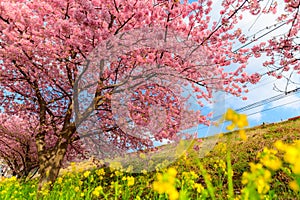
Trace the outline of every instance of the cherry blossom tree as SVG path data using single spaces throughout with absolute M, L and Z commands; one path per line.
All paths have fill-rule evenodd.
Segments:
M 26 177 L 32 169 L 38 167 L 36 147 L 35 143 L 32 139 L 34 138 L 34 128 L 30 124 L 23 120 L 13 115 L 9 120 L 6 115 L 2 114 L 0 121 L 1 126 L 0 127 L 0 141 L 1 147 L 0 154 L 2 159 L 8 166 L 12 172 L 13 175 L 17 175 L 19 177 L 24 176 Z
M 25 179 L 30 173 L 39 168 L 38 156 L 35 139 L 36 135 L 38 132 L 38 120 L 32 117 L 25 114 L 21 118 L 15 115 L 0 114 L 0 144 L 1 148 L 0 152 L 0 156 L 5 164 L 11 172 L 12 174 Z M 66 155 L 63 161 L 73 161 L 84 157 L 84 152 L 81 148 L 81 144 L 75 142 L 68 147 Z M 57 138 L 53 137 L 54 134 L 52 132 L 48 132 L 45 137 L 46 137 L 46 143 L 48 149 L 55 145 Z
M 292 67 L 295 71 L 300 72 L 299 60 L 294 53 L 300 50 L 297 42 L 299 26 L 299 0 L 285 1 L 285 9 L 282 15 L 276 20 L 290 26 L 288 32 L 267 41 L 260 42 L 257 37 L 253 39 L 244 34 L 238 26 L 244 12 L 249 12 L 253 15 L 276 12 L 277 3 L 273 1 L 224 0 L 220 12 L 220 20 L 213 21 L 210 15 L 213 9 L 211 0 L 200 0 L 196 2 L 164 0 L 89 0 L 43 0 L 39 1 L 17 0 L 2 0 L 0 4 L 0 99 L 5 114 L 25 119 L 36 118 L 34 131 L 28 126 L 19 126 L 18 134 L 22 135 L 31 134 L 36 146 L 30 144 L 36 155 L 40 176 L 39 189 L 45 183 L 55 181 L 70 146 L 80 138 L 78 134 L 78 125 L 86 123 L 82 128 L 92 126 L 88 124 L 97 118 L 101 131 L 88 133 L 101 136 L 90 139 L 98 139 L 98 144 L 112 143 L 119 149 L 135 149 L 153 146 L 153 141 L 147 137 L 135 137 L 125 131 L 114 122 L 112 95 L 131 79 L 126 76 L 139 67 L 149 64 L 157 66 L 167 66 L 176 72 L 180 78 L 190 83 L 200 105 L 211 100 L 214 88 L 240 97 L 246 90 L 246 82 L 257 83 L 261 77 L 258 73 L 248 75 L 245 71 L 248 59 L 254 56 L 259 57 L 263 54 L 270 56 L 270 60 L 265 62 L 263 66 L 270 67 L 276 64 L 281 65 L 269 73 L 278 77 L 279 69 L 288 70 Z M 186 45 L 185 53 L 189 55 L 189 60 L 184 54 L 176 55 L 168 48 L 153 49 L 153 46 L 125 51 L 119 49 L 115 50 L 113 60 L 108 59 L 104 62 L 95 63 L 100 69 L 100 73 L 89 73 L 92 78 L 84 77 L 85 70 L 90 68 L 93 55 L 109 56 L 111 55 L 95 51 L 99 45 L 107 44 L 114 37 L 121 39 L 123 33 L 129 33 L 137 29 L 157 28 L 165 31 L 164 42 L 169 45 L 168 33 L 178 33 L 181 42 Z M 189 121 L 189 118 L 177 117 L 181 107 L 174 99 L 176 92 L 151 84 L 141 86 L 136 90 L 128 106 L 134 121 L 140 125 L 147 125 L 149 116 L 147 105 L 154 104 L 163 105 L 169 115 L 165 119 L 167 128 L 154 134 L 154 140 L 174 139 L 179 123 L 185 124 L 177 119 Z M 85 100 L 84 95 L 80 95 L 81 90 L 86 90 L 92 98 L 92 102 L 80 104 Z M 208 119 L 198 112 L 197 123 L 207 123 Z M 238 42 L 242 45 L 238 50 L 233 50 L 233 42 Z M 91 78 L 97 81 L 92 82 L 92 90 L 88 89 Z M 132 37 L 128 39 L 133 45 L 137 40 Z M 85 122 L 94 110 L 96 114 Z M 145 93 L 148 87 L 155 92 Z M 137 69 L 136 76 L 142 76 Z M 229 66 L 234 63 L 235 69 Z M 164 98 L 160 95 L 169 94 Z M 158 102 L 154 97 L 161 98 Z M 278 63 L 276 57 L 281 58 Z M 157 75 L 159 71 L 151 73 Z M 3 128 L 3 133 L 8 129 Z

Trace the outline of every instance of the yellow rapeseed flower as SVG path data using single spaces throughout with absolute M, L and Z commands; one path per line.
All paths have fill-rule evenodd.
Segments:
M 262 169 L 263 165 L 259 163 L 258 164 L 250 163 L 249 162 L 251 172 L 254 172 L 260 169 Z
M 101 176 L 105 175 L 105 172 L 103 168 L 96 170 L 96 174 L 99 176 Z
M 179 194 L 177 190 L 174 188 L 173 188 L 168 192 L 169 198 L 171 200 L 177 200 L 179 198 Z
M 235 111 L 229 108 L 225 114 L 224 118 L 226 119 L 224 120 L 231 121 L 232 121 L 234 117 L 235 113 Z
M 300 153 L 298 149 L 293 146 L 288 146 L 285 150 L 286 154 L 285 152 L 284 159 L 285 161 L 291 164 L 293 164 L 297 162 L 298 162 L 298 161 L 300 157 Z
M 294 144 L 285 144 L 281 141 L 276 141 L 274 145 L 277 149 L 283 151 L 284 153 L 284 161 L 290 164 L 291 164 L 291 168 L 293 173 L 297 175 L 300 175 L 300 163 L 298 162 L 300 159 L 300 141 L 298 140 L 296 140 L 292 143 Z
M 300 175 L 300 165 L 299 161 L 297 162 L 295 162 L 292 168 L 293 173 L 298 174 L 296 175 Z
M 175 200 L 179 198 L 179 194 L 175 187 L 176 176 L 177 172 L 175 168 L 169 168 L 166 173 L 162 174 L 159 173 L 157 176 L 157 181 L 154 181 L 153 185 L 153 189 L 159 193 L 160 194 L 164 193 L 168 194 L 169 199 L 171 200 Z
M 244 172 L 242 175 L 242 181 L 241 181 L 243 185 L 246 185 L 249 181 L 250 177 L 249 179 L 250 175 L 248 172 Z
M 276 150 L 268 149 L 269 148 L 264 148 L 263 152 L 258 154 L 258 157 L 260 157 L 260 163 L 261 163 L 268 168 L 273 170 L 275 171 L 279 169 L 282 165 L 282 163 L 280 159 L 276 156 L 277 152 Z
M 92 193 L 94 196 L 99 197 L 101 192 L 102 192 L 103 188 L 100 186 L 99 186 L 95 188 Z
M 90 175 L 91 172 L 89 171 L 85 171 L 83 175 L 84 175 L 85 179 L 86 178 Z
M 294 140 L 294 143 L 297 148 L 300 149 L 300 140 Z
M 231 123 L 233 124 L 227 126 L 226 129 L 230 131 L 233 131 L 235 127 L 235 124 Z
M 264 194 L 268 192 L 270 188 L 269 184 L 262 178 L 258 178 L 255 182 L 256 182 L 257 190 L 259 194 Z
M 279 140 L 275 142 L 274 145 L 278 150 L 284 151 L 286 149 L 286 145 L 281 141 Z
M 204 189 L 205 188 L 201 185 L 203 184 L 197 183 L 196 182 L 193 186 L 194 189 L 196 189 L 197 193 L 201 193 Z
M 77 187 L 75 187 L 74 191 L 76 192 L 80 191 L 80 189 L 77 185 Z
M 169 168 L 167 172 L 167 174 L 173 177 L 175 177 L 177 173 L 177 170 L 174 168 Z
M 247 115 L 243 114 L 240 114 L 229 108 L 222 118 L 221 120 L 231 121 L 232 123 L 226 127 L 227 130 L 232 131 L 236 128 L 240 129 L 239 133 L 242 140 L 246 140 L 247 139 L 245 130 L 241 129 L 246 127 L 250 124 L 248 124 Z
M 117 170 L 116 172 L 115 170 L 115 175 L 118 176 L 122 176 L 123 174 L 123 172 Z
M 299 190 L 299 186 L 295 180 L 289 183 L 290 188 L 296 192 L 300 191 Z
M 127 185 L 130 186 L 134 185 L 134 177 L 130 176 L 131 177 L 127 177 Z
M 136 195 L 135 200 L 141 200 L 141 199 L 138 195 L 137 197 Z
M 13 176 L 9 178 L 9 181 L 13 182 L 17 181 L 17 177 L 15 176 Z
M 238 128 L 243 128 L 248 126 L 249 124 L 248 125 L 247 115 L 243 114 L 239 114 L 238 117 L 239 115 L 237 122 L 236 123 Z
M 60 184 L 61 184 L 63 179 L 60 177 L 58 178 L 57 179 L 57 183 Z
M 247 136 L 245 130 L 241 129 L 240 131 L 239 129 L 239 134 L 241 139 L 245 141 L 247 140 Z
M 0 177 L 0 183 L 3 182 L 5 182 L 6 179 L 4 177 Z
M 268 170 L 264 170 L 264 172 L 262 178 L 266 181 L 268 182 L 271 181 L 272 175 L 270 171 Z
M 256 187 L 257 191 L 260 195 L 264 195 L 265 194 L 269 191 L 270 187 L 271 177 L 271 173 L 269 170 L 265 169 L 261 163 L 253 164 L 255 163 L 249 163 L 251 172 L 244 172 L 242 178 L 242 184 L 246 185 L 251 184 L 249 185 L 253 185 Z M 243 188 L 245 189 L 244 192 L 248 191 L 247 188 Z

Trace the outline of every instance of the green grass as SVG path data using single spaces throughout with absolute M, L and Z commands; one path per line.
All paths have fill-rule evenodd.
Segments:
M 240 199 L 245 197 L 240 196 L 242 190 L 245 186 L 242 183 L 242 177 L 243 173 L 250 170 L 249 165 L 250 162 L 256 163 L 259 162 L 258 153 L 263 151 L 264 147 L 273 148 L 274 141 L 281 140 L 289 143 L 300 138 L 300 120 L 297 120 L 268 125 L 251 128 L 246 131 L 248 138 L 245 142 L 239 138 L 239 134 L 235 131 L 227 134 L 220 138 L 212 137 L 207 139 L 207 145 L 213 145 L 217 138 L 217 143 L 209 153 L 201 151 L 197 152 L 190 149 L 186 158 L 182 157 L 170 165 L 177 171 L 175 188 L 178 192 L 181 199 Z M 99 169 L 89 169 L 90 173 L 83 173 L 86 168 L 86 164 L 82 164 L 81 169 L 74 169 L 73 172 L 64 173 L 56 183 L 52 191 L 44 191 L 45 199 L 51 199 L 55 200 L 60 199 L 169 199 L 165 193 L 160 194 L 154 190 L 152 186 L 154 181 L 156 181 L 159 173 L 166 174 L 166 169 L 163 169 L 159 172 L 138 173 L 134 174 L 130 173 L 115 171 L 106 167 L 103 175 Z M 35 179 L 24 182 L 13 179 L 5 179 L 0 182 L 0 199 L 35 199 L 37 187 L 37 180 Z M 300 199 L 299 193 L 292 191 L 288 185 L 293 179 L 288 166 L 272 173 L 272 180 L 270 184 L 270 189 L 264 198 L 273 199 Z M 134 184 L 129 181 L 133 176 Z M 206 157 L 201 158 L 205 153 Z M 252 199 L 259 199 L 253 196 Z

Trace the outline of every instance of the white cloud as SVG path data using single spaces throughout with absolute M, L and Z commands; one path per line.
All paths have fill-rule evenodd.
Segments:
M 252 120 L 256 122 L 260 122 L 262 118 L 262 113 L 257 113 L 253 115 L 251 115 L 247 118 L 250 120 Z

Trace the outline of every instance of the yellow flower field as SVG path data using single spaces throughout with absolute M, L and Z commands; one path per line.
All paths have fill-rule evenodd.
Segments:
M 191 148 L 178 160 L 162 170 L 152 172 L 130 173 L 130 167 L 125 167 L 118 163 L 112 163 L 113 167 L 98 168 L 88 161 L 80 164 L 71 163 L 69 167 L 61 171 L 60 176 L 57 180 L 52 191 L 45 190 L 41 191 L 45 199 L 110 199 L 156 199 L 160 200 L 167 199 L 173 200 L 204 199 L 300 199 L 300 138 L 299 134 L 300 128 L 300 120 L 287 122 L 248 129 L 243 129 L 248 125 L 246 117 L 229 110 L 223 119 L 231 121 L 230 130 L 237 128 L 237 130 L 219 137 L 217 145 L 206 157 L 200 159 L 197 150 Z M 0 199 L 10 200 L 15 199 L 36 199 L 37 179 L 27 180 L 28 181 L 19 180 L 15 177 L 0 179 Z

